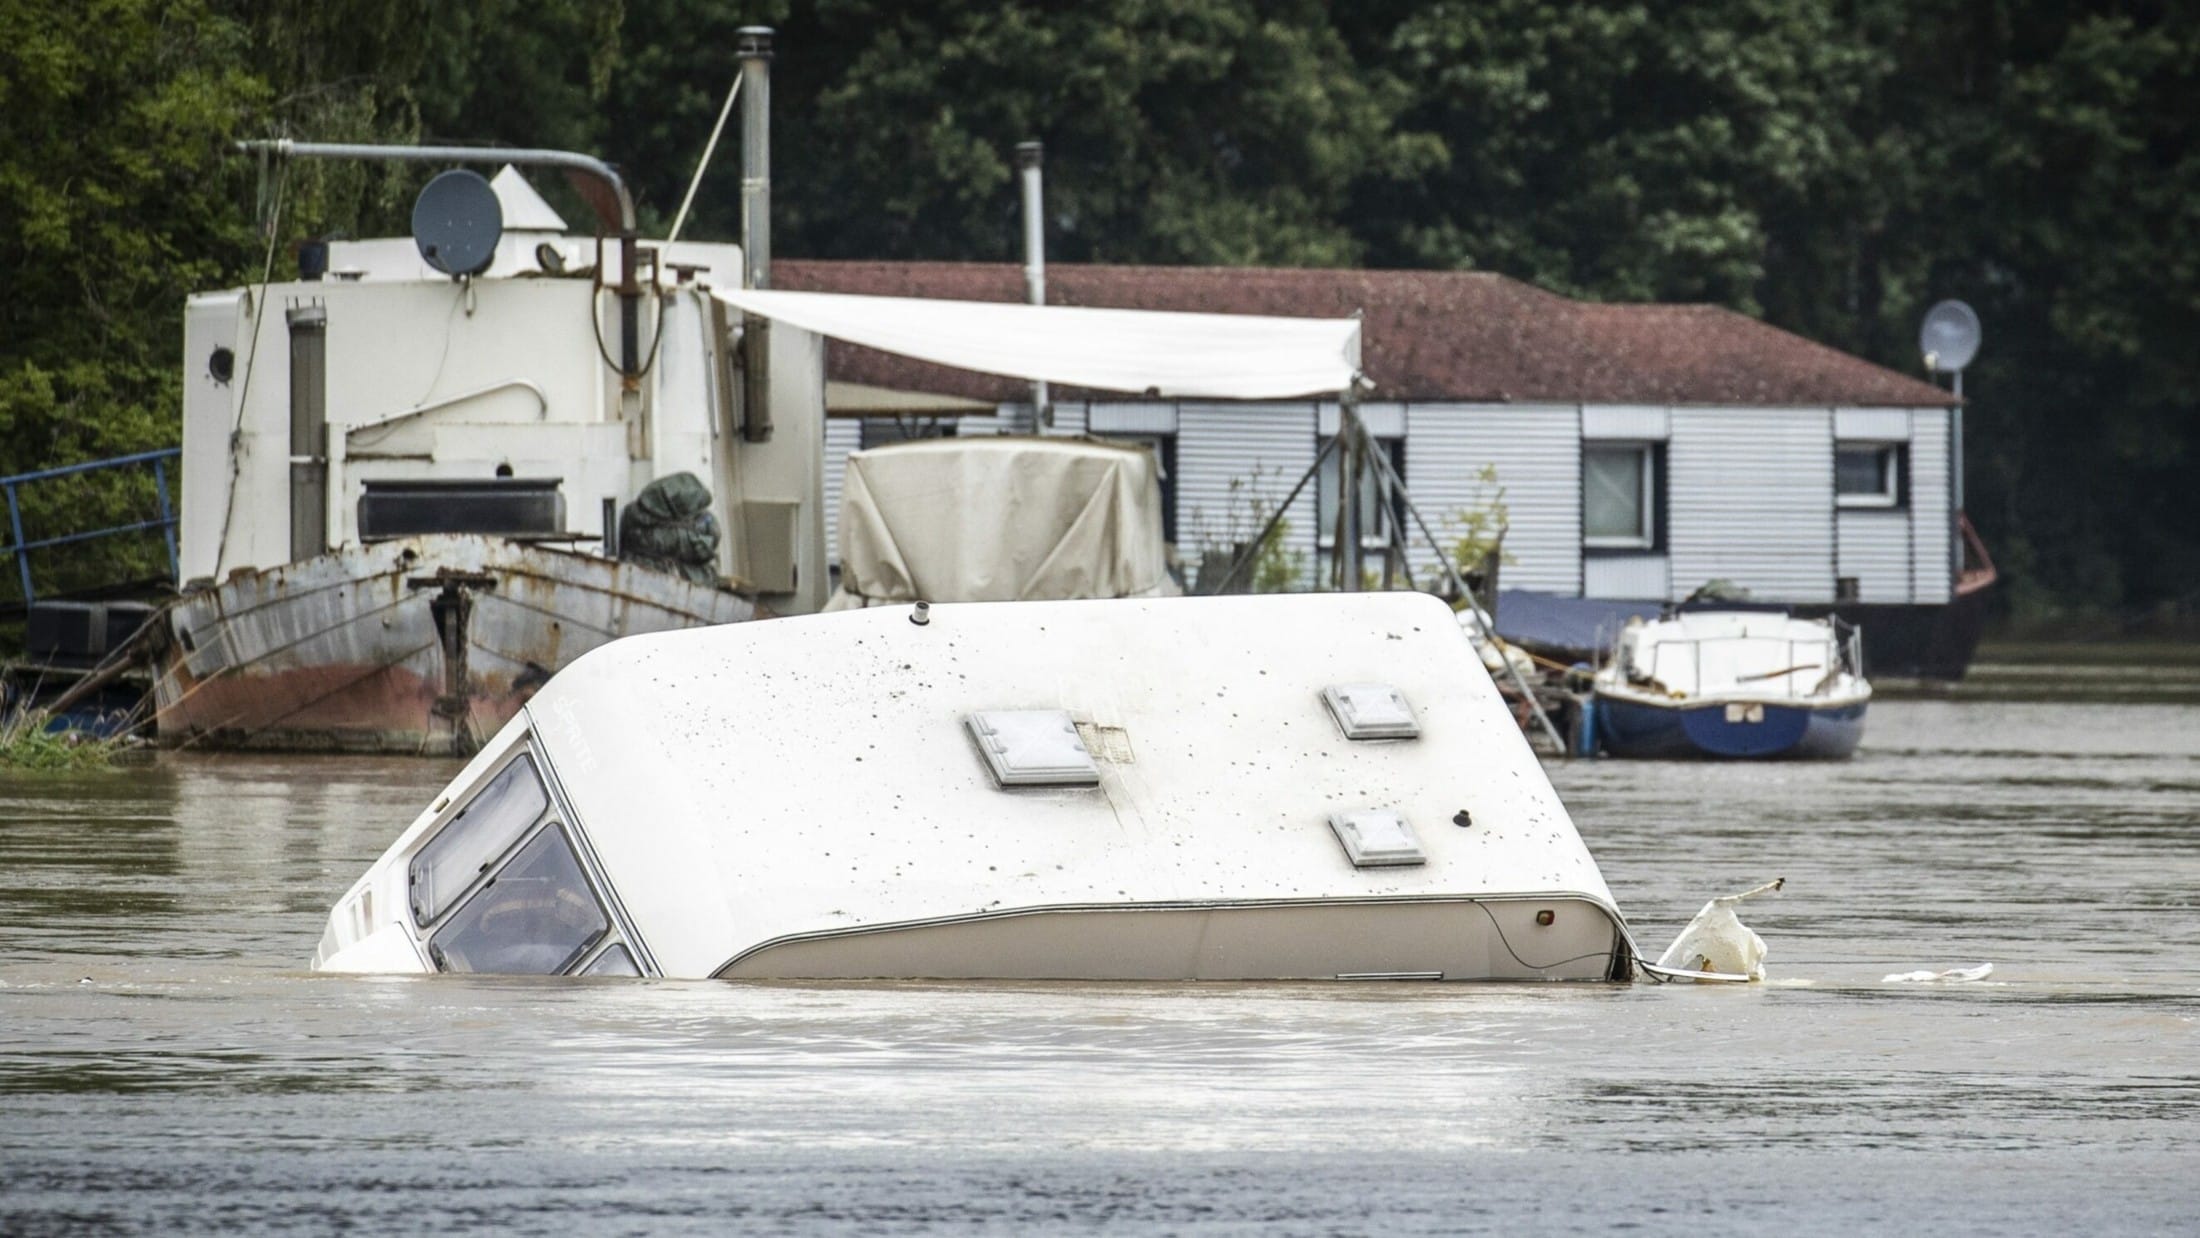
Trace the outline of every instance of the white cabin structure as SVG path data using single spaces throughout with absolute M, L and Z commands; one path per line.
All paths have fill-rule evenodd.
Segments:
M 643 323 L 650 363 L 637 388 L 627 391 L 609 353 L 617 349 L 617 300 L 597 286 L 618 281 L 618 246 L 575 234 L 513 168 L 492 180 L 506 223 L 493 263 L 476 278 L 456 281 L 428 267 L 412 237 L 330 242 L 325 275 L 192 295 L 185 310 L 184 495 L 178 549 L 183 582 L 278 567 L 386 535 L 360 525 L 370 489 L 380 483 L 540 481 L 557 508 L 552 531 L 572 546 L 600 547 L 607 503 L 622 507 L 650 482 L 686 471 L 703 480 L 718 499 L 724 525 L 718 568 L 781 612 L 816 610 L 827 598 L 822 504 L 820 336 L 792 329 L 772 334 L 772 433 L 747 434 L 731 326 L 710 290 L 740 287 L 742 257 L 737 245 L 686 242 L 654 246 L 661 283 Z

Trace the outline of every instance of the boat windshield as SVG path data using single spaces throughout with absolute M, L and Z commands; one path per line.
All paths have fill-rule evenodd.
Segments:
M 436 920 L 542 817 L 548 806 L 547 793 L 530 754 L 524 753 L 494 776 L 465 808 L 452 818 L 413 858 L 408 869 L 409 896 L 415 925 L 424 929 Z
M 594 894 L 562 829 L 554 823 L 542 829 L 429 939 L 430 954 L 442 971 L 511 974 L 564 974 L 610 932 L 610 921 Z
M 1825 642 L 1739 636 L 1660 641 L 1650 648 L 1647 660 L 1638 654 L 1633 664 L 1646 667 L 1648 674 L 1670 690 L 1699 696 L 1738 690 L 1774 696 L 1806 696 L 1840 665 L 1837 648 Z

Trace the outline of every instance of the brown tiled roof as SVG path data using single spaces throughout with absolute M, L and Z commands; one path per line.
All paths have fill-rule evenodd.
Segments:
M 1387 400 L 1775 406 L 1934 406 L 1954 403 L 1947 391 L 1715 305 L 1607 304 L 1576 301 L 1497 274 L 1477 272 L 1069 265 L 1048 266 L 1048 300 L 1063 305 L 1328 317 L 1363 314 L 1363 370 L 1377 386 L 1372 398 Z M 773 286 L 782 289 L 993 301 L 1022 301 L 1022 270 L 1011 264 L 780 260 L 773 267 Z M 1025 398 L 1025 384 L 940 367 L 835 342 L 829 348 L 829 373 L 838 380 L 1000 401 Z

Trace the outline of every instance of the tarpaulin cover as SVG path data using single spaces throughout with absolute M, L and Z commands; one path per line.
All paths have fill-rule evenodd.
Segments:
M 1534 649 L 1571 657 L 1592 658 L 1610 646 L 1628 619 L 1638 617 L 1646 620 L 1657 619 L 1665 608 L 1661 601 L 1620 601 L 1568 597 L 1522 590 L 1502 590 L 1495 609 L 1496 631 L 1504 639 Z
M 715 584 L 719 527 L 711 511 L 712 498 L 708 488 L 690 472 L 679 472 L 649 483 L 621 512 L 618 534 L 619 556 L 656 567 L 700 584 Z
M 735 308 L 851 343 L 966 370 L 1084 388 L 1183 397 L 1266 399 L 1316 396 L 1344 391 L 1358 370 L 1361 325 L 1355 320 L 1129 310 L 759 290 L 718 290 L 714 295 Z
M 1168 574 L 1155 460 L 1144 448 L 1077 440 L 993 437 L 918 441 L 851 454 L 846 461 L 840 522 L 841 584 L 827 610 L 916 601 L 1001 601 L 1164 596 L 1180 591 Z

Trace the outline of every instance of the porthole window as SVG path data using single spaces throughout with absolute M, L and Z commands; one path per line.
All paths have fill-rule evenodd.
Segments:
M 215 347 L 209 356 L 208 367 L 209 376 L 218 384 L 228 385 L 234 377 L 235 358 L 233 350 L 228 347 Z

